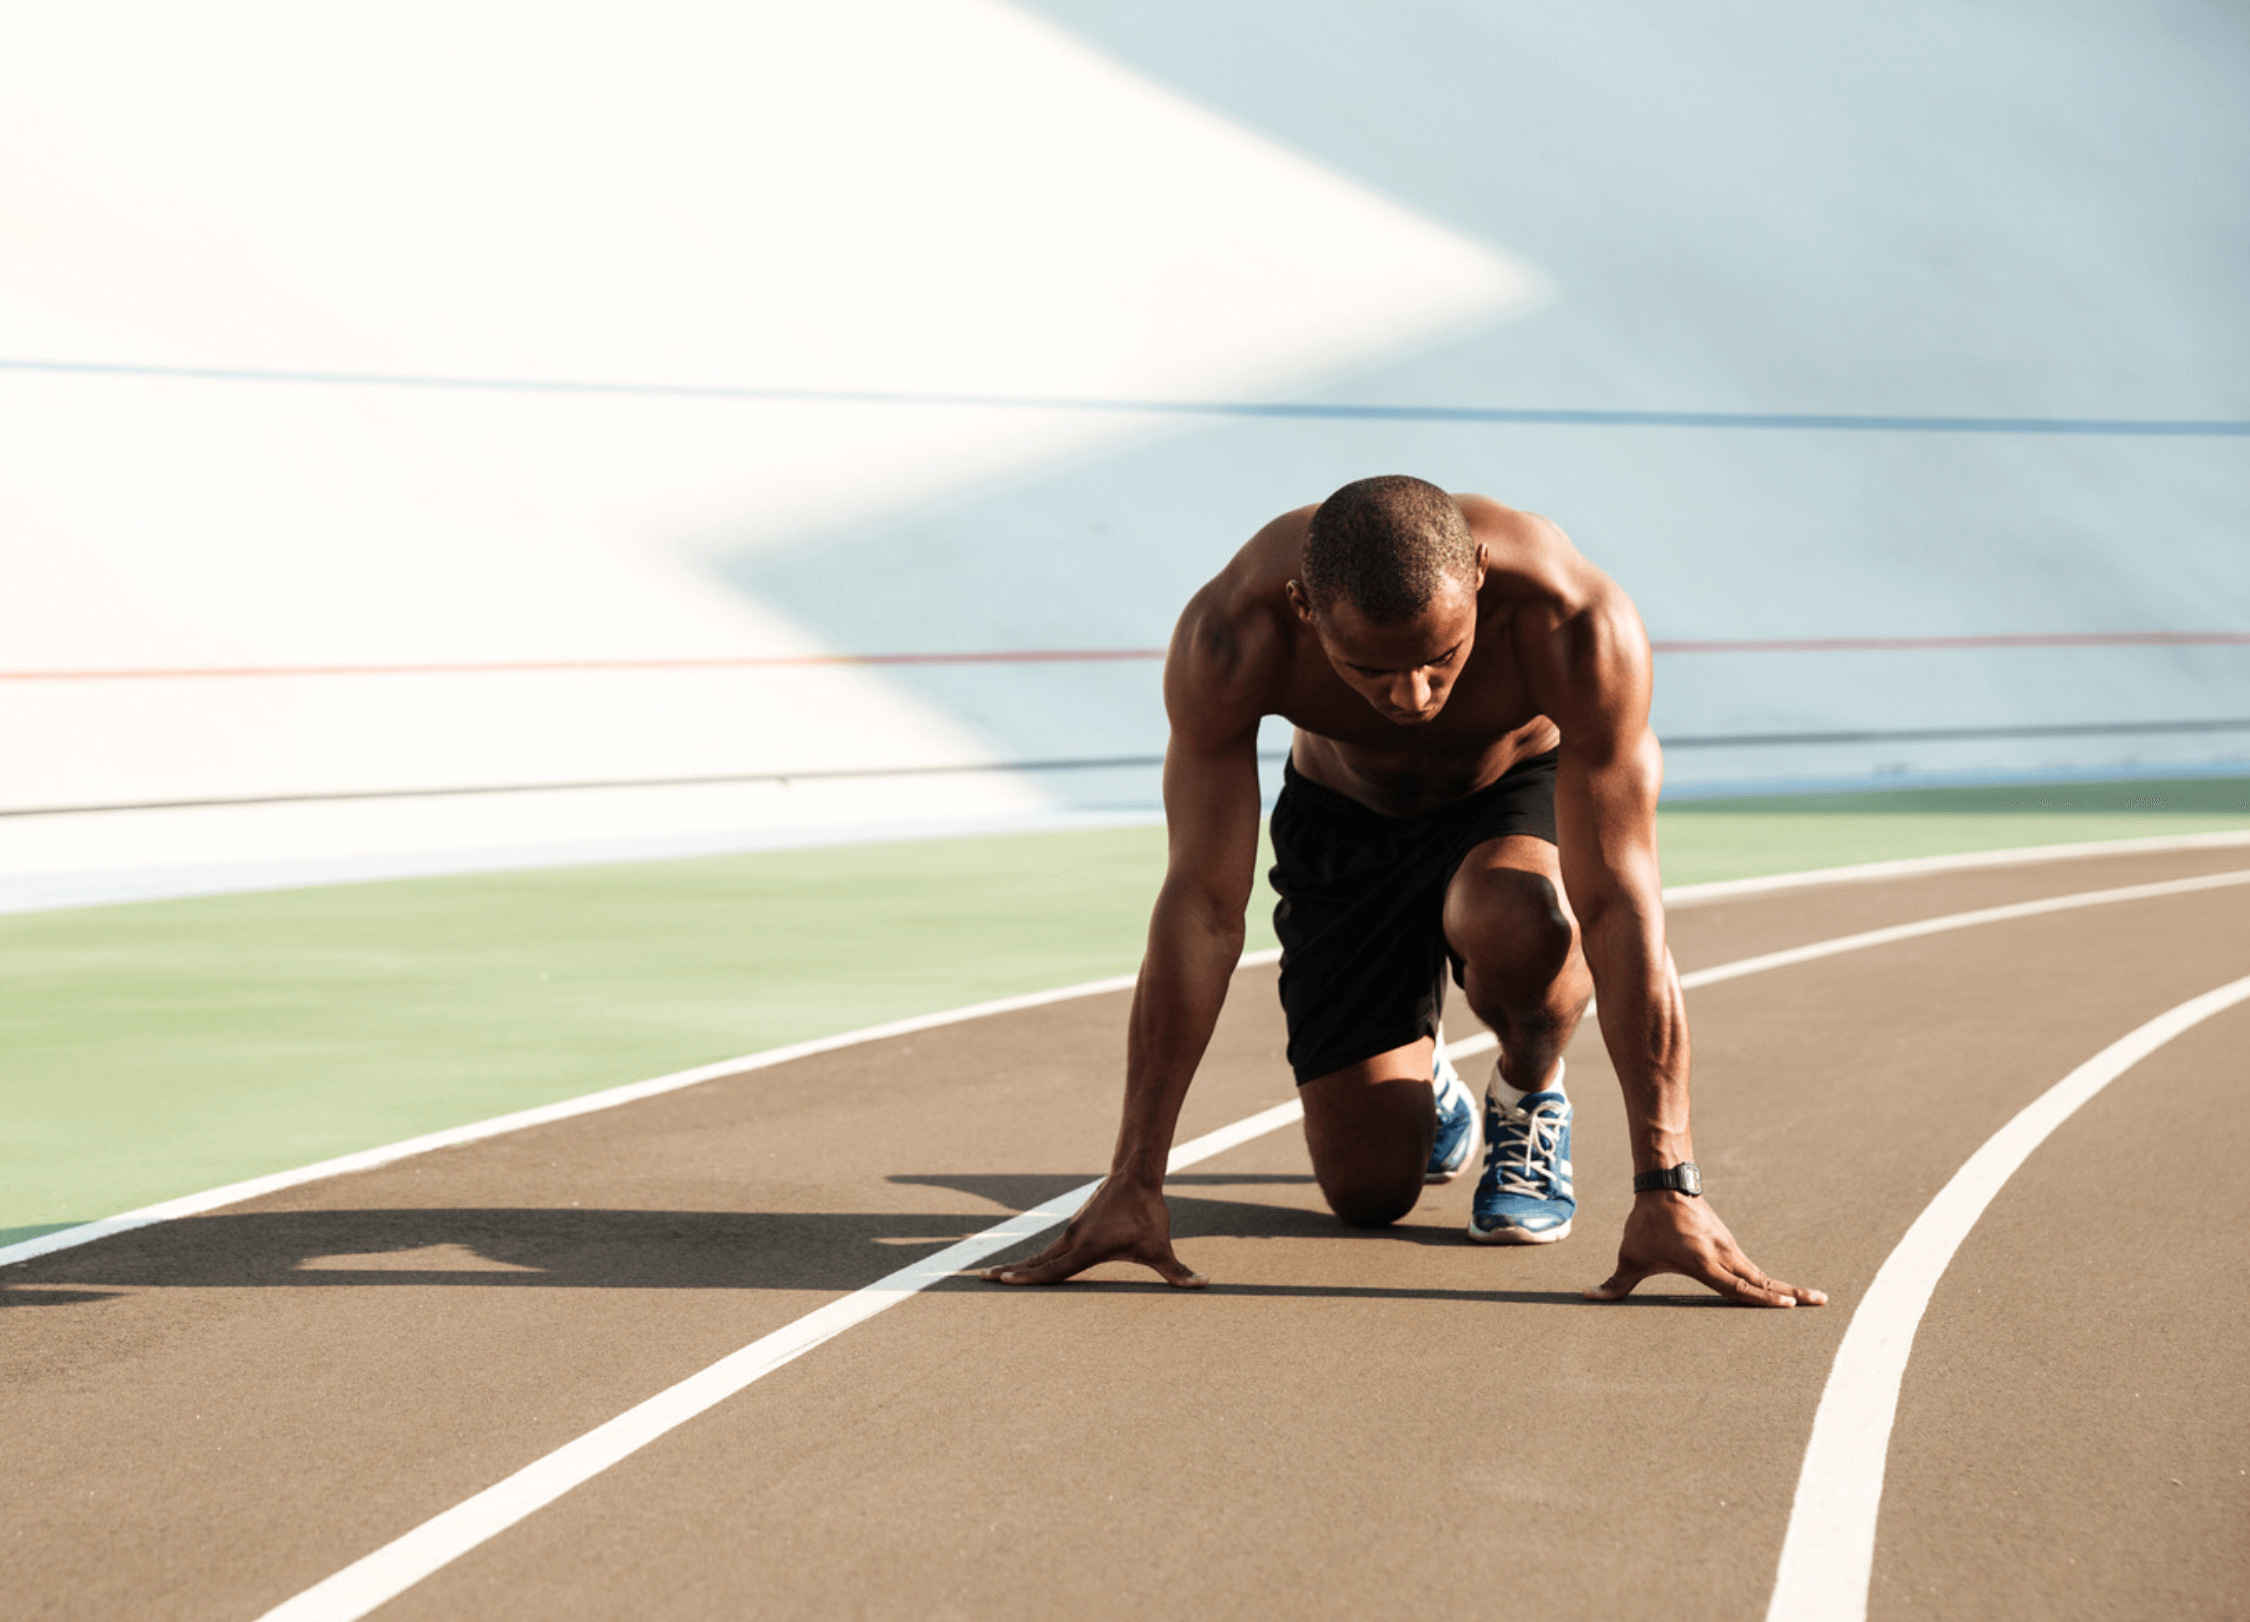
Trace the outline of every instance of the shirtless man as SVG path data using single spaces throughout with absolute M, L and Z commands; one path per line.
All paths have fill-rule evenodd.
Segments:
M 1161 1182 L 1183 1099 L 1215 1026 L 1242 944 L 1257 852 L 1259 720 L 1280 714 L 1297 728 L 1272 822 L 1282 995 L 1314 1172 L 1328 1204 L 1346 1224 L 1379 1227 L 1408 1213 L 1426 1182 L 1450 1181 L 1474 1156 L 1476 1106 L 1435 1045 L 1448 969 L 1501 1044 L 1482 1115 L 1485 1161 L 1468 1235 L 1486 1243 L 1548 1243 L 1567 1235 L 1574 1206 L 1562 1054 L 1595 989 L 1601 1032 L 1623 1089 L 1637 1177 L 1614 1274 L 1586 1295 L 1616 1301 L 1651 1274 L 1680 1273 L 1746 1305 L 1825 1305 L 1825 1295 L 1768 1278 L 1701 1197 L 1689 1130 L 1689 1038 L 1681 990 L 1665 941 L 1654 826 L 1662 756 L 1648 725 L 1652 673 L 1647 636 L 1629 599 L 1545 519 L 1406 477 L 1364 479 L 1266 526 L 1187 606 L 1174 633 L 1163 678 L 1172 734 L 1163 779 L 1171 850 L 1132 1010 L 1123 1119 L 1109 1177 L 1061 1236 L 1034 1259 L 984 1271 L 996 1283 L 1055 1284 L 1105 1260 L 1139 1261 L 1182 1288 L 1207 1282 L 1175 1256 Z

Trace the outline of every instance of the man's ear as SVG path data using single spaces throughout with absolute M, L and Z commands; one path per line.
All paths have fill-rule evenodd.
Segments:
M 1302 622 L 1308 626 L 1316 626 L 1315 616 L 1309 599 L 1298 581 L 1293 578 L 1284 584 L 1288 600 Z
M 1485 542 L 1479 541 L 1476 547 L 1473 583 L 1476 589 L 1480 591 L 1487 575 L 1487 550 Z

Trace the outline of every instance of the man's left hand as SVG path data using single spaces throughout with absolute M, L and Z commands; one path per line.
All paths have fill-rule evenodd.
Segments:
M 1747 1258 L 1727 1228 L 1702 1198 L 1666 1191 L 1637 1195 L 1621 1241 L 1617 1269 L 1608 1280 L 1583 1292 L 1589 1300 L 1620 1301 L 1648 1276 L 1682 1274 L 1741 1304 L 1783 1308 L 1827 1305 L 1826 1293 L 1773 1280 Z

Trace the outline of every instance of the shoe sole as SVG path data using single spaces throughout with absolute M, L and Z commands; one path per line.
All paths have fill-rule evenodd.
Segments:
M 1497 1245 L 1533 1245 L 1554 1243 L 1568 1236 L 1572 1227 L 1572 1221 L 1567 1220 L 1554 1228 L 1534 1231 L 1515 1227 L 1502 1227 L 1489 1230 L 1480 1230 L 1473 1221 L 1466 1228 L 1467 1237 L 1474 1242 Z
M 1459 1164 L 1451 1170 L 1425 1173 L 1424 1186 L 1442 1186 L 1458 1180 L 1472 1168 L 1481 1166 L 1483 1139 L 1481 1109 L 1473 1113 L 1469 1143 Z

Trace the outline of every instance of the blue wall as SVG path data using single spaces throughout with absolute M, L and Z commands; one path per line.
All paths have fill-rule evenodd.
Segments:
M 1543 309 L 1305 395 L 1326 402 L 1593 411 L 2189 420 L 2232 429 L 2174 436 L 1152 416 L 1133 448 L 890 520 L 736 552 L 728 577 L 844 647 L 867 649 L 1160 646 L 1184 597 L 1263 520 L 1367 472 L 1405 470 L 1547 513 L 1632 591 L 1659 640 L 2250 630 L 2250 12 L 2228 5 L 1843 7 L 1642 3 L 1592 7 L 1282 0 L 1048 0 L 1031 8 L 1146 75 L 1535 266 L 1556 290 Z M 2232 769 L 2250 760 L 2250 646 L 1665 656 L 1657 709 L 1675 790 Z M 1152 665 L 902 669 L 896 676 L 1029 760 L 1154 753 L 1163 741 Z M 1084 773 L 1048 779 L 1088 805 L 1146 797 L 1148 774 Z M 1977 735 L 1716 747 L 1711 737 L 1933 732 Z

